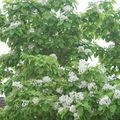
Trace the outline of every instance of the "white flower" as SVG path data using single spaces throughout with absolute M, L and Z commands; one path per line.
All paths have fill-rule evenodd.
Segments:
M 92 91 L 90 91 L 88 95 L 91 97 L 95 96 L 94 95 L 94 92 Z
M 114 95 L 115 100 L 116 99 L 120 99 L 120 90 L 115 90 Z
M 35 44 L 29 44 L 28 47 L 29 49 L 33 49 L 35 46 Z
M 57 60 L 57 58 L 56 54 L 50 54 L 50 56 Z
M 72 106 L 70 106 L 69 110 L 70 112 L 75 113 L 76 112 L 76 108 L 73 104 Z
M 34 33 L 35 32 L 34 28 L 32 28 L 28 31 L 31 33 Z
M 24 107 L 28 106 L 29 102 L 29 100 L 22 100 L 22 107 Z
M 41 80 L 35 80 L 34 82 L 37 84 L 42 84 L 44 82 Z
M 78 116 L 79 118 L 78 113 L 75 113 L 73 114 L 74 118 L 78 118 Z
M 64 91 L 60 88 L 57 88 L 56 91 L 56 92 L 60 94 Z
M 64 107 L 60 107 L 59 109 L 58 107 L 58 113 L 62 112 L 64 109 Z
M 55 102 L 54 106 L 56 110 L 60 107 L 59 102 Z
M 14 21 L 16 22 L 11 22 L 10 27 L 10 28 L 14 28 L 18 27 L 21 23 L 18 21 Z
M 61 18 L 59 19 L 63 21 L 68 19 L 68 17 L 61 13 L 59 17 L 57 18 Z
M 85 54 L 87 55 L 92 53 L 93 52 L 89 49 L 85 49 Z
M 42 81 L 43 79 L 43 83 L 50 82 L 51 80 L 52 79 L 48 76 L 44 76 L 46 77 L 43 77 Z
M 79 92 L 75 94 L 75 99 L 78 100 L 82 101 L 84 98 L 84 94 L 81 92 Z
M 109 84 L 110 83 L 105 83 L 103 87 L 104 90 L 112 90 L 116 87 Z
M 81 81 L 81 83 L 79 87 L 80 88 L 87 88 L 87 84 L 88 85 L 86 81 Z
M 78 69 L 79 73 L 84 73 L 88 68 L 88 62 L 82 59 L 80 60 L 79 61 Z
M 59 99 L 59 101 L 64 105 L 62 106 L 68 107 L 66 106 L 70 106 L 73 101 L 73 99 L 72 99 L 67 95 L 62 95 Z
M 60 70 L 64 70 L 66 69 L 62 66 L 60 66 L 59 68 Z
M 105 96 L 101 98 L 99 102 L 100 106 L 101 105 L 109 106 L 111 103 L 111 101 L 109 97 L 107 96 Z
M 69 93 L 70 97 L 73 98 L 74 98 L 76 93 L 77 92 L 73 91 Z
M 75 73 L 73 72 L 69 72 L 68 77 L 69 75 L 68 81 L 70 82 L 74 82 L 78 80 L 79 80 Z
M 37 2 L 43 5 L 44 5 L 49 1 L 47 0 L 37 0 Z
M 88 84 L 88 89 L 89 91 L 98 87 L 96 85 L 94 82 Z
M 20 89 L 24 86 L 18 81 L 17 83 L 16 81 L 12 83 L 12 86 L 17 88 Z
M 82 46 L 80 46 L 76 49 L 78 49 L 78 53 L 83 52 L 84 52 L 84 47 Z
M 40 101 L 38 97 L 34 97 L 32 100 L 32 102 L 36 105 L 38 105 L 39 101 Z
M 111 42 L 110 42 L 108 46 L 109 49 L 111 49 L 115 47 L 115 43 Z
M 65 12 L 69 12 L 73 9 L 72 8 L 70 5 L 66 5 L 66 7 L 65 5 L 63 9 L 64 11 Z

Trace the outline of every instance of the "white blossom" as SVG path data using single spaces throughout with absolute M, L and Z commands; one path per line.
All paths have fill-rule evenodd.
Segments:
M 88 84 L 86 81 L 81 81 L 80 86 L 79 84 L 79 88 L 87 88 Z
M 31 33 L 34 33 L 35 32 L 34 28 L 32 28 L 28 31 Z
M 70 82 L 74 82 L 78 80 L 78 79 L 77 75 L 73 72 L 69 72 L 68 77 L 69 75 L 68 81 Z
M 59 101 L 64 105 L 62 106 L 68 107 L 66 106 L 70 106 L 73 101 L 74 100 L 67 95 L 62 95 L 59 99 Z
M 94 92 L 92 91 L 90 91 L 88 95 L 91 97 L 94 97 Z
M 41 80 L 37 80 L 33 81 L 37 84 L 41 84 L 40 85 L 44 82 Z
M 32 102 L 36 105 L 38 105 L 40 100 L 39 99 L 38 97 L 34 97 L 32 100 Z
M 109 106 L 111 103 L 111 99 L 107 96 L 105 96 L 101 98 L 99 102 L 100 106 L 101 105 Z
M 98 87 L 96 85 L 94 82 L 92 82 L 88 84 L 88 89 L 89 91 Z
M 81 92 L 79 92 L 75 94 L 75 99 L 78 100 L 82 101 L 84 98 L 84 94 Z
M 58 107 L 58 113 L 62 112 L 64 109 L 64 107 L 60 107 L 59 109 Z
M 110 83 L 105 83 L 103 87 L 104 90 L 112 90 L 116 87 L 109 84 Z
M 24 107 L 28 106 L 29 102 L 29 100 L 22 100 L 22 107 Z
M 79 60 L 79 62 L 78 69 L 79 73 L 84 73 L 88 68 L 88 62 L 83 59 Z
M 62 20 L 63 21 L 68 19 L 68 17 L 61 13 L 59 17 L 61 21 Z
M 73 91 L 69 93 L 70 97 L 73 99 L 75 96 L 76 92 L 74 91 Z
M 114 93 L 114 98 L 116 99 L 120 99 L 120 90 L 115 90 Z
M 56 54 L 50 54 L 50 56 L 57 60 L 57 58 Z
M 60 88 L 57 88 L 56 91 L 56 92 L 60 94 L 64 91 Z
M 78 49 L 78 53 L 83 52 L 84 52 L 84 47 L 82 46 L 80 46 L 76 49 Z
M 78 113 L 75 113 L 73 114 L 74 118 L 78 118 L 78 116 L 79 118 Z
M 70 5 L 66 5 L 66 7 L 65 5 L 63 9 L 64 11 L 65 12 L 69 12 L 73 9 L 72 8 Z
M 70 112 L 75 113 L 76 112 L 76 108 L 75 105 L 71 105 L 69 109 Z
M 111 42 L 110 42 L 108 46 L 109 49 L 111 49 L 115 47 L 115 43 Z
M 55 102 L 54 105 L 54 106 L 56 110 L 60 107 L 59 102 Z
M 16 22 L 11 22 L 10 27 L 10 28 L 14 28 L 18 27 L 21 23 L 18 21 L 14 21 Z
M 61 70 L 65 70 L 65 67 L 61 66 L 58 68 Z
M 44 76 L 42 80 L 43 80 L 43 83 L 50 82 L 51 80 L 52 79 L 48 76 Z
M 17 83 L 16 81 L 12 83 L 12 86 L 17 88 L 20 89 L 24 86 L 18 81 Z
M 93 52 L 89 49 L 85 49 L 85 54 L 87 55 L 92 53 Z
M 37 0 L 37 2 L 43 5 L 44 5 L 49 1 L 47 0 Z
M 35 44 L 29 44 L 28 47 L 29 49 L 33 49 L 35 46 Z

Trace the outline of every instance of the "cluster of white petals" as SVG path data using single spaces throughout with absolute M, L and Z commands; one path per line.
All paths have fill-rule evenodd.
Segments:
M 116 86 L 113 86 L 108 83 L 105 83 L 103 87 L 104 90 L 114 90 Z
M 12 86 L 17 88 L 20 89 L 24 86 L 19 82 L 21 81 L 16 81 L 12 83 Z
M 85 50 L 84 46 L 80 46 L 76 49 L 78 49 L 78 53 L 84 52 L 86 55 L 91 55 L 92 51 L 91 50 L 87 48 Z
M 117 90 L 117 88 L 114 92 L 114 98 L 116 99 L 120 99 L 120 90 Z
M 29 33 L 34 33 L 35 31 L 35 29 L 34 28 L 30 28 L 29 31 Z
M 88 62 L 86 60 L 83 59 L 79 60 L 79 62 L 78 69 L 79 73 L 84 73 L 88 68 Z
M 87 88 L 88 84 L 86 81 L 81 81 L 80 86 L 79 84 L 79 88 Z
M 29 44 L 28 47 L 29 49 L 33 49 L 35 46 L 35 44 Z
M 74 82 L 78 80 L 79 79 L 75 73 L 73 72 L 69 72 L 68 77 L 69 75 L 68 81 L 70 82 Z
M 32 102 L 36 105 L 38 105 L 40 100 L 39 99 L 38 97 L 34 97 L 32 100 Z
M 28 106 L 29 102 L 29 100 L 22 100 L 22 107 L 24 107 Z
M 88 89 L 89 91 L 93 89 L 96 89 L 97 87 L 95 83 L 93 82 L 92 82 L 88 84 Z
M 111 99 L 107 96 L 102 97 L 99 101 L 99 104 L 102 105 L 109 106 L 111 103 Z
M 52 53 L 54 54 L 50 54 L 50 56 L 57 60 L 57 58 L 56 54 Z
M 60 88 L 57 88 L 56 91 L 56 92 L 60 94 L 64 91 Z
M 12 28 L 17 28 L 21 23 L 18 21 L 14 21 L 16 22 L 11 22 L 9 28 L 14 29 Z
M 37 0 L 37 2 L 43 5 L 44 5 L 49 1 L 47 0 Z
M 66 5 L 66 7 L 65 5 L 63 9 L 64 11 L 65 12 L 69 12 L 73 9 L 72 8 L 70 5 Z

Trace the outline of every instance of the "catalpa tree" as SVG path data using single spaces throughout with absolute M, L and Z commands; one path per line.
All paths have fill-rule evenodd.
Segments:
M 0 119 L 5 120 L 69 120 L 118 120 L 120 116 L 120 81 L 119 77 L 120 69 L 120 44 L 119 40 L 120 36 L 119 34 L 120 30 L 120 11 L 114 9 L 115 0 L 110 1 L 106 0 L 97 2 L 91 2 L 85 13 L 77 13 L 77 4 L 76 0 L 5 0 L 3 9 L 1 9 L 0 16 L 0 40 L 5 43 L 10 47 L 11 51 L 7 54 L 0 56 L 0 68 L 1 90 L 5 95 L 6 106 L 0 111 Z M 106 48 L 101 47 L 96 44 L 96 42 L 99 38 L 112 43 Z M 93 56 L 99 58 L 99 64 L 91 67 L 88 61 Z

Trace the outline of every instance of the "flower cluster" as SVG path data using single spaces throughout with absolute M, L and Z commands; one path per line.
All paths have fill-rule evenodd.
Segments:
M 88 68 L 88 62 L 83 59 L 79 60 L 79 62 L 78 69 L 79 73 L 84 73 Z
M 116 99 L 120 99 L 120 90 L 117 90 L 117 88 L 114 92 L 114 98 Z
M 29 102 L 29 100 L 22 100 L 22 107 L 24 107 L 28 106 Z
M 72 115 L 76 118 L 78 118 L 78 114 L 76 108 L 76 106 L 74 104 L 75 102 L 84 100 L 84 94 L 81 92 L 77 92 L 73 91 L 71 92 L 67 95 L 63 95 L 59 97 L 59 102 L 56 102 L 55 105 L 55 109 L 59 110 L 58 111 L 58 113 L 60 113 L 65 109 L 66 109 L 70 112 L 74 114 Z
M 16 89 L 20 89 L 24 86 L 18 81 L 16 81 L 12 83 L 12 86 L 18 88 Z
M 58 59 L 56 55 L 57 54 L 50 54 L 50 56 L 57 60 Z
M 74 82 L 78 80 L 79 79 L 75 73 L 73 72 L 69 72 L 68 77 L 69 75 L 68 81 L 70 82 Z
M 107 96 L 102 97 L 99 101 L 100 106 L 101 105 L 108 106 L 111 104 L 111 99 Z
M 32 100 L 32 102 L 36 105 L 38 105 L 40 100 L 39 99 L 38 97 L 34 97 Z
M 21 23 L 19 21 L 14 21 L 16 22 L 11 22 L 9 27 L 12 28 L 10 29 L 17 28 Z
M 47 0 L 37 0 L 37 2 L 43 5 L 44 5 L 49 1 Z
M 92 51 L 90 49 L 86 48 L 86 49 L 82 46 L 80 46 L 76 49 L 78 49 L 78 53 L 84 52 L 86 55 L 91 55 Z
M 49 76 L 45 76 L 40 80 L 34 80 L 35 83 L 38 84 L 42 85 L 43 83 L 47 83 L 52 81 L 50 77 Z

